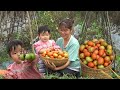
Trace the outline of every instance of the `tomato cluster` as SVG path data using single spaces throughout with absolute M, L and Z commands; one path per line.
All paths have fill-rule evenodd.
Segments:
M 40 51 L 40 56 L 44 56 L 42 57 L 53 59 L 51 60 L 57 59 L 61 60 L 62 59 L 68 58 L 68 53 L 65 51 L 63 51 L 59 49 L 55 49 L 51 48 L 53 49 L 49 48 L 47 49 L 43 49 L 45 50 Z
M 102 39 L 96 39 L 85 41 L 84 44 L 81 45 L 79 49 L 79 56 L 81 61 L 86 65 L 91 68 L 98 69 L 104 68 L 110 65 L 114 59 L 115 56 L 113 52 L 113 47 L 105 41 L 105 40 L 101 38 Z

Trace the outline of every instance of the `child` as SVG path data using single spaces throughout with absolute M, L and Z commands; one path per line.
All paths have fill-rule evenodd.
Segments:
M 39 52 L 45 49 L 52 48 L 56 49 L 60 49 L 61 48 L 57 45 L 56 44 L 54 40 L 49 40 L 50 38 L 50 30 L 47 25 L 46 25 L 39 27 L 38 32 L 39 41 L 33 44 L 33 48 L 34 47 L 37 54 L 39 54 Z M 42 60 L 39 61 L 40 68 L 39 66 L 39 70 L 41 73 L 45 73 L 45 66 Z
M 12 40 L 14 41 L 10 41 L 8 44 L 8 47 L 7 48 L 9 56 L 11 57 L 14 62 L 7 67 L 7 73 L 4 75 L 5 79 L 39 79 L 43 77 L 42 74 L 40 74 L 36 67 L 36 65 L 38 61 L 38 57 L 36 54 L 36 59 L 32 61 L 25 60 L 25 61 L 20 60 L 19 55 L 24 52 L 23 49 L 23 43 L 21 41 L 17 40 Z

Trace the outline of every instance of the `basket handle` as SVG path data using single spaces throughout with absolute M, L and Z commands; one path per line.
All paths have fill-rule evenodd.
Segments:
M 102 70 L 100 70 L 100 72 L 107 76 L 111 79 L 113 79 L 111 76 Z
M 120 76 L 109 67 L 110 70 L 116 75 L 119 80 L 120 78 Z

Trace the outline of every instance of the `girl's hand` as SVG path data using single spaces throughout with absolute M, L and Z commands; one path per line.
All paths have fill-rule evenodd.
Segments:
M 46 66 L 52 70 L 57 70 L 57 69 L 54 63 L 51 63 L 47 60 L 44 61 L 44 62 Z

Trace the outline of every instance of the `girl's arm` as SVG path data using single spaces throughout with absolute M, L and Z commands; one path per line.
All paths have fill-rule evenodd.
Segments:
M 33 48 L 34 47 L 36 53 L 39 54 L 39 51 L 43 48 L 40 42 L 37 42 L 33 44 Z

